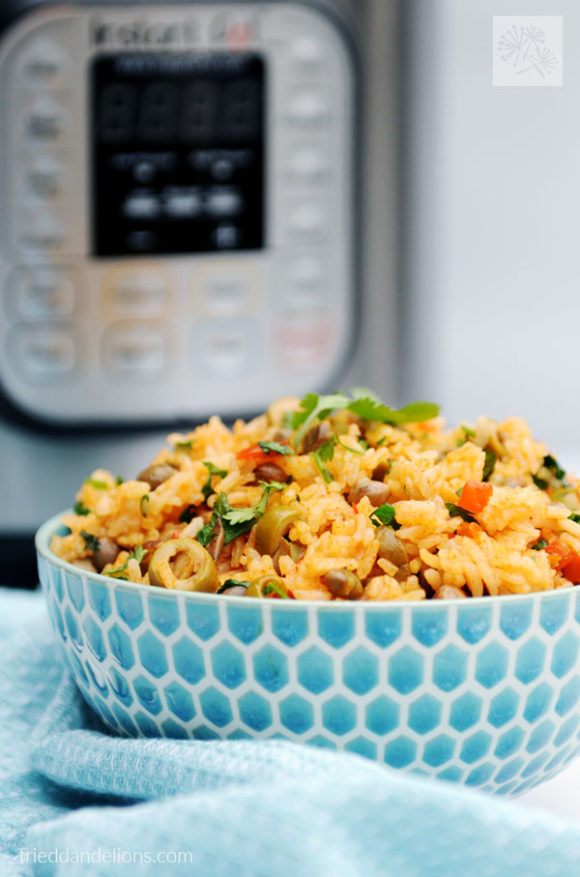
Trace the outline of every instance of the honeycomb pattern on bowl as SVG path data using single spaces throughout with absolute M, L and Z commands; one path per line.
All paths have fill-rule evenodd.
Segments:
M 168 592 L 89 574 L 56 560 L 45 547 L 39 558 L 39 570 L 54 628 L 63 645 L 65 659 L 84 697 L 108 727 L 117 734 L 208 739 L 283 738 L 357 753 L 407 771 L 419 772 L 506 795 L 518 794 L 555 774 L 580 752 L 580 588 L 487 601 L 411 604 L 313 604 Z

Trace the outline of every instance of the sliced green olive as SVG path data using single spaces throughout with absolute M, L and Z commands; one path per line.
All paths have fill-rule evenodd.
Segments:
M 251 582 L 245 593 L 245 597 L 267 597 L 276 594 L 280 597 L 288 599 L 287 589 L 282 578 L 274 575 L 264 575 Z
M 255 542 L 257 550 L 263 555 L 274 555 L 279 546 L 282 539 L 288 532 L 293 522 L 294 522 L 302 517 L 298 511 L 285 507 L 278 506 L 268 509 L 256 524 L 255 533 Z
M 210 592 L 214 593 L 217 589 L 219 584 L 218 576 L 214 561 L 208 552 L 195 540 L 185 537 L 167 540 L 155 550 L 149 564 L 149 577 L 152 585 L 171 589 Z
M 357 575 L 351 571 L 346 569 L 336 569 L 328 571 L 322 579 L 325 585 L 335 597 L 339 597 L 352 600 L 359 599 L 363 593 L 363 586 L 361 581 Z

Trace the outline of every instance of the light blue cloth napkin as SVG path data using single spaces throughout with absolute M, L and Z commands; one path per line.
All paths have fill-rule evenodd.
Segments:
M 39 599 L 0 593 L 0 746 L 0 875 L 80 876 L 92 875 L 259 875 L 265 877 L 375 877 L 480 877 L 510 875 L 577 877 L 580 872 L 580 827 L 482 793 L 395 772 L 354 755 L 340 754 L 278 741 L 201 742 L 116 739 L 103 732 L 89 714 L 64 667 Z

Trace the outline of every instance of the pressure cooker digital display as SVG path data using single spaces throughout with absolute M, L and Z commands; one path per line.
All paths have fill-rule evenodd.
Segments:
M 116 256 L 137 253 L 163 254 L 257 249 L 263 246 L 264 152 L 264 62 L 257 54 L 216 53 L 194 54 L 126 54 L 95 59 L 92 70 L 92 121 L 94 184 L 93 249 L 96 256 Z

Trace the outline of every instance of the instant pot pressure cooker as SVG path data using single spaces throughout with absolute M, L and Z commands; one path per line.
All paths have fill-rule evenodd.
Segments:
M 3 462 L 0 543 L 9 564 L 3 580 L 18 580 L 23 551 L 32 559 L 30 537 L 41 520 L 73 501 L 75 489 L 92 469 L 102 466 L 133 477 L 159 445 L 162 433 L 191 426 L 215 412 L 229 419 L 259 412 L 275 397 L 317 391 L 369 379 L 352 355 L 361 337 L 364 298 L 361 280 L 360 158 L 362 114 L 357 27 L 364 33 L 361 4 L 322 2 L 51 3 L 4 2 L 0 11 L 0 387 L 0 450 Z

